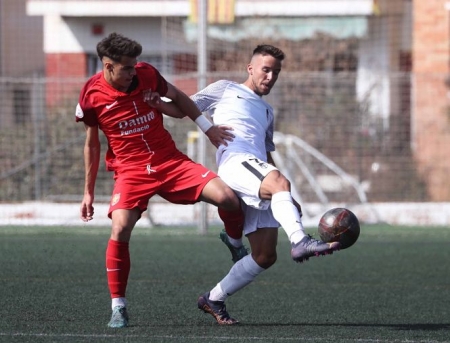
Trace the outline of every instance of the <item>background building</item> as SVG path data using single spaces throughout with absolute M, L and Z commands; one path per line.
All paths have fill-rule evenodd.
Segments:
M 445 0 L 427 1 L 395 0 L 283 0 L 273 1 L 251 0 L 208 0 L 207 57 L 207 82 L 227 77 L 241 82 L 245 76 L 245 67 L 252 49 L 259 43 L 272 43 L 283 49 L 287 55 L 282 75 L 269 99 L 276 111 L 278 131 L 297 137 L 323 155 L 320 161 L 299 146 L 295 146 L 295 158 L 289 145 L 280 140 L 280 155 L 304 201 L 310 203 L 344 202 L 349 205 L 361 202 L 361 191 L 367 196 L 368 202 L 441 202 L 450 200 L 450 182 L 446 177 L 450 169 L 445 147 L 449 137 L 448 108 L 448 12 L 450 7 Z M 12 18 L 13 7 L 17 18 L 15 28 L 21 27 L 22 36 L 1 20 L 2 90 L 2 113 L 0 124 L 3 135 L 0 174 L 0 201 L 78 199 L 82 177 L 80 154 L 84 130 L 71 119 L 79 90 L 84 81 L 100 68 L 95 49 L 97 42 L 111 32 L 119 32 L 141 42 L 144 48 L 142 59 L 157 66 L 166 78 L 191 95 L 198 89 L 198 26 L 196 21 L 197 1 L 179 0 L 154 1 L 130 0 L 65 1 L 27 0 L 25 8 L 19 6 L 20 1 L 2 0 L 0 9 L 2 17 Z M 183 126 L 168 118 L 167 123 L 182 149 L 195 153 L 191 132 L 196 128 L 187 120 Z M 17 74 L 12 89 L 5 73 L 5 52 L 12 48 L 16 55 L 9 56 L 10 70 L 22 70 L 24 75 Z M 358 184 L 359 193 L 340 175 L 325 166 L 328 157 Z M 111 176 L 104 172 L 98 187 L 105 200 L 110 195 Z M 212 148 L 208 146 L 207 157 L 213 157 Z M 213 158 L 206 161 L 214 169 Z M 20 39 L 20 50 L 13 48 Z
M 0 79 L 2 80 L 0 86 L 0 102 L 2 110 L 0 118 L 0 127 L 8 126 L 21 121 L 23 115 L 30 112 L 30 97 L 31 89 L 30 84 L 19 82 L 17 78 L 31 78 L 45 75 L 45 56 L 43 48 L 43 17 L 32 17 L 27 15 L 26 10 L 26 0 L 19 0 L 15 1 L 7 0 L 0 0 Z

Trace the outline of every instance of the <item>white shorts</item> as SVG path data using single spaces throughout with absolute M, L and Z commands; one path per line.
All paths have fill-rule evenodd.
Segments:
M 271 207 L 265 210 L 260 210 L 249 206 L 242 202 L 242 207 L 245 217 L 243 234 L 246 235 L 255 231 L 260 228 L 273 228 L 278 229 L 280 226 L 279 222 L 274 218 L 272 212 Z
M 220 165 L 218 170 L 218 174 L 223 181 L 231 188 L 235 191 L 238 196 L 244 203 L 243 207 L 245 218 L 244 235 L 254 231 L 258 228 L 277 227 L 281 226 L 274 218 L 270 207 L 271 201 L 261 199 L 259 195 L 261 184 L 265 177 L 272 171 L 278 169 L 272 165 L 255 158 L 253 155 L 243 154 L 234 154 L 227 158 L 225 162 Z
M 270 205 L 270 200 L 262 200 L 259 196 L 262 181 L 272 170 L 279 170 L 272 165 L 257 159 L 253 155 L 245 154 L 234 154 L 218 167 L 218 174 L 225 183 L 236 192 L 239 197 L 248 205 L 257 209 L 267 209 Z

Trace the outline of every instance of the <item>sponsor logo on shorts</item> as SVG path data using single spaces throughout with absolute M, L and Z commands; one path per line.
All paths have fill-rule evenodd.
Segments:
M 251 162 L 252 160 L 259 165 L 260 168 L 264 169 L 268 168 L 268 164 L 265 162 L 258 160 L 260 159 L 254 158 L 256 159 L 250 159 Z
M 111 206 L 112 206 L 116 205 L 119 201 L 120 200 L 120 196 L 121 194 L 119 193 L 117 193 L 113 195 L 111 202 Z
M 207 171 L 207 172 L 201 175 L 203 179 L 204 178 L 211 172 L 209 171 Z

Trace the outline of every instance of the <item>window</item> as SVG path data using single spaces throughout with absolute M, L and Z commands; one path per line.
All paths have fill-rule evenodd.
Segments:
M 13 89 L 13 104 L 14 122 L 17 124 L 21 124 L 30 119 L 30 115 L 31 103 L 30 94 L 30 90 L 18 89 Z

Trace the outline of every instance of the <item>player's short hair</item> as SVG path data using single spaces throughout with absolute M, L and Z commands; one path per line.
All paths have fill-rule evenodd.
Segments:
M 139 43 L 120 34 L 116 33 L 112 33 L 106 37 L 99 42 L 96 48 L 98 57 L 102 60 L 105 56 L 116 62 L 120 62 L 121 58 L 125 56 L 128 57 L 135 58 L 142 54 L 142 47 Z
M 266 44 L 261 44 L 263 45 L 258 45 L 253 51 L 253 56 L 257 55 L 261 55 L 266 56 L 264 55 L 269 55 L 279 60 L 279 61 L 283 61 L 285 57 L 285 56 L 284 52 L 280 49 L 274 46 Z

